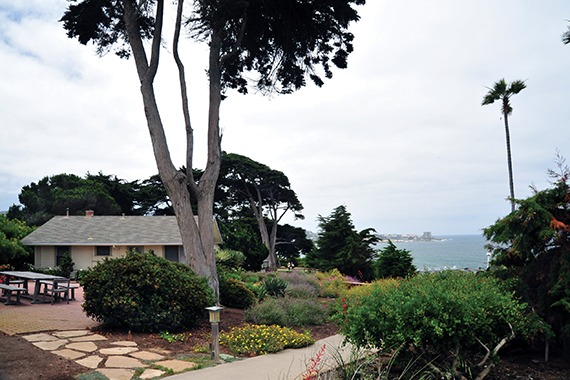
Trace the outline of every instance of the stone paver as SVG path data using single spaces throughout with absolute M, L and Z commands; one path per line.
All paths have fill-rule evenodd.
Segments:
M 163 367 L 171 369 L 175 372 L 178 372 L 195 367 L 197 365 L 196 363 L 179 360 L 166 360 L 164 361 L 160 361 L 153 364 L 158 365 L 159 365 Z
M 56 337 L 49 334 L 43 333 L 38 333 L 40 334 L 35 334 L 24 336 L 24 340 L 25 339 L 29 342 L 40 342 L 55 341 L 60 339 Z
M 137 359 L 129 357 L 116 355 L 118 356 L 109 356 L 105 363 L 105 367 L 116 368 L 140 368 L 149 367 Z
M 92 334 L 94 335 L 89 335 L 78 337 L 70 338 L 69 340 L 73 342 L 92 341 L 104 341 L 108 340 L 107 338 L 101 335 L 97 334 Z
M 160 360 L 165 358 L 164 356 L 159 354 L 147 351 L 137 351 L 139 352 L 134 352 L 129 354 L 129 355 L 138 359 L 152 361 Z
M 124 355 L 128 354 L 132 352 L 138 351 L 138 348 L 134 347 L 115 347 L 113 348 L 108 348 L 102 349 L 101 348 L 100 353 L 106 355 Z
M 65 339 L 66 338 L 70 338 L 82 336 L 85 336 L 91 333 L 87 330 L 82 330 L 78 331 L 63 331 L 55 332 L 52 334 L 59 338 Z
M 140 379 L 151 379 L 155 377 L 159 377 L 163 375 L 165 372 L 160 370 L 154 369 L 147 369 L 140 375 Z
M 78 360 L 76 360 L 76 364 L 77 363 L 88 368 L 94 369 L 98 368 L 99 363 L 104 360 L 103 359 L 103 358 L 97 355 L 94 355 Z
M 88 341 L 84 342 L 81 342 L 71 343 L 67 345 L 66 344 L 66 348 L 85 352 L 93 352 L 97 350 L 98 348 L 96 344 L 92 342 L 86 342 Z
M 32 344 L 35 345 L 35 346 L 44 350 L 50 351 L 55 350 L 69 342 L 66 340 L 53 340 L 55 341 L 35 342 Z
M 61 350 L 52 351 L 52 353 L 53 353 L 66 358 L 69 359 L 77 359 L 86 355 L 84 353 L 69 349 L 63 349 Z
M 133 376 L 135 371 L 134 370 L 126 369 L 98 369 L 97 372 L 99 372 L 105 376 L 110 380 L 130 380 Z
M 111 342 L 111 345 L 114 345 L 126 347 L 133 347 L 137 346 L 137 344 L 136 342 L 128 341 L 119 341 L 115 342 Z

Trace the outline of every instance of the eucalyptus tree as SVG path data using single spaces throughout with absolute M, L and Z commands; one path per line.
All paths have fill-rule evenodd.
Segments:
M 158 170 L 176 214 L 188 263 L 196 273 L 209 279 L 210 285 L 218 295 L 218 283 L 213 246 L 213 204 L 215 187 L 221 163 L 221 137 L 219 125 L 220 103 L 227 89 L 235 89 L 246 94 L 251 77 L 255 87 L 262 92 L 290 93 L 306 85 L 307 77 L 320 87 L 323 83 L 322 76 L 332 78 L 331 66 L 346 68 L 348 55 L 353 51 L 353 35 L 348 30 L 349 24 L 360 19 L 354 5 L 364 5 L 365 0 L 272 0 L 196 0 L 186 3 L 182 0 L 175 1 L 176 15 L 173 19 L 172 54 L 178 68 L 182 110 L 187 143 L 185 162 L 186 171 L 178 170 L 172 162 L 155 93 L 154 82 L 158 68 L 161 48 L 163 44 L 163 23 L 172 19 L 165 16 L 165 0 L 72 0 L 62 19 L 69 38 L 77 38 L 81 44 L 94 43 L 98 53 L 103 54 L 113 49 L 122 57 L 133 56 L 140 81 L 140 89 Z M 179 38 L 183 27 L 188 27 L 195 41 L 207 41 L 209 48 L 208 70 L 209 88 L 209 103 L 207 129 L 207 163 L 199 182 L 193 177 L 193 135 L 184 66 L 179 53 Z M 197 202 L 198 225 L 195 221 L 190 202 L 191 195 Z M 145 48 L 145 40 L 151 41 Z
M 508 121 L 508 117 L 512 112 L 512 108 L 510 104 L 510 98 L 521 91 L 526 88 L 525 82 L 521 80 L 517 80 L 507 84 L 504 79 L 502 79 L 494 83 L 493 87 L 486 87 L 490 90 L 485 96 L 481 105 L 493 104 L 497 100 L 502 100 L 502 112 L 504 121 L 506 137 L 507 157 L 509 179 L 511 206 L 513 213 L 515 210 L 515 203 L 514 186 L 512 164 L 509 126 Z

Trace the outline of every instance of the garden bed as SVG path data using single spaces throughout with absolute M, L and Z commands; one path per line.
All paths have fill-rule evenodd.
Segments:
M 72 380 L 76 375 L 87 372 L 88 369 L 74 362 L 38 348 L 20 337 L 6 335 L 0 331 L 0 380 Z M 205 320 L 200 327 L 191 330 L 184 334 L 184 339 L 171 342 L 160 337 L 159 333 L 150 334 L 138 333 L 131 334 L 127 331 L 112 331 L 100 328 L 95 332 L 106 337 L 111 341 L 131 340 L 136 342 L 140 350 L 161 349 L 170 351 L 172 356 L 195 354 L 200 355 L 208 355 L 195 352 L 201 348 L 207 348 L 210 342 L 211 324 Z M 245 315 L 243 310 L 227 308 L 221 312 L 220 330 L 229 331 L 234 327 L 240 327 L 245 325 Z M 315 340 L 319 340 L 337 333 L 337 327 L 331 323 L 319 326 L 309 326 L 304 328 L 310 332 Z M 226 346 L 220 346 L 220 352 L 232 355 L 231 350 Z M 304 332 L 303 328 L 293 328 L 297 331 Z

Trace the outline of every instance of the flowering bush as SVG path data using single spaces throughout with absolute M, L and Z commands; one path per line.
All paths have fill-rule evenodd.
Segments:
M 346 278 L 336 269 L 327 272 L 321 273 L 317 273 L 316 275 L 319 280 L 320 288 L 320 296 L 325 297 L 338 298 L 344 296 L 348 290 L 349 286 Z
M 242 354 L 253 355 L 258 354 L 262 355 L 277 352 L 287 348 L 297 348 L 309 346 L 315 342 L 310 333 L 298 333 L 286 327 L 261 325 L 249 325 L 239 328 L 234 328 L 228 333 L 222 332 L 220 335 L 220 344 L 224 345 L 228 345 L 235 354 Z

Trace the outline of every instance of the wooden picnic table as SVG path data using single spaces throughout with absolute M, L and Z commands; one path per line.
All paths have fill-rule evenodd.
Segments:
M 40 281 L 45 280 L 68 280 L 64 277 L 35 272 L 29 271 L 1 271 L 0 275 L 4 275 L 4 284 L 9 285 L 10 283 L 10 277 L 14 277 L 26 280 L 24 283 L 24 287 L 26 288 L 26 292 L 29 296 L 27 280 L 35 281 L 34 293 L 32 297 L 32 304 L 39 303 L 43 303 L 43 300 L 38 300 L 38 296 L 40 291 Z

